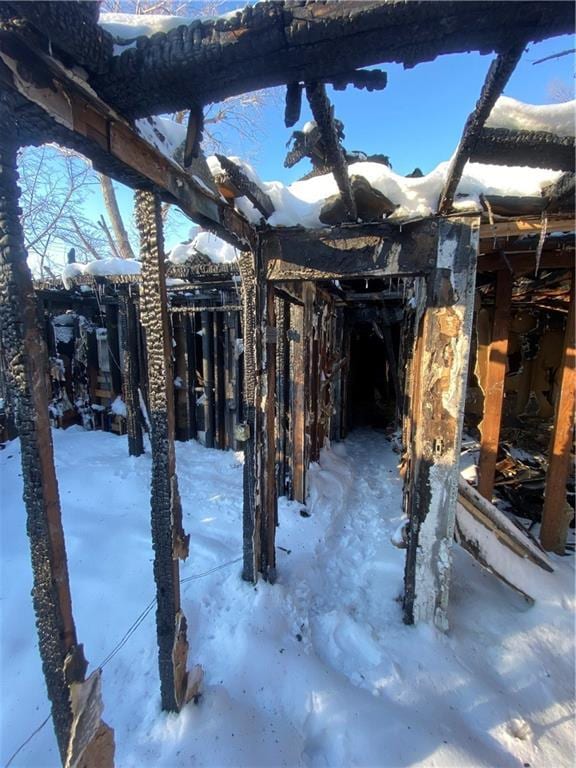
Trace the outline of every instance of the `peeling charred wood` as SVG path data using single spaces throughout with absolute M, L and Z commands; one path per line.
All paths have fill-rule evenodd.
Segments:
M 7 16 L 12 11 L 14 15 L 13 20 L 24 19 L 32 25 L 40 35 L 46 38 L 53 51 L 65 63 L 82 65 L 89 73 L 102 74 L 107 71 L 113 55 L 113 37 L 97 24 L 98 3 L 88 3 L 76 2 L 63 4 L 59 2 L 26 2 L 11 0 L 3 15 Z
M 483 128 L 477 138 L 473 148 L 470 153 L 470 160 L 481 163 L 511 166 L 526 166 L 540 168 L 546 168 L 574 172 L 575 161 L 574 157 L 575 143 L 574 137 L 560 136 L 542 131 L 538 132 L 518 130 L 514 131 L 501 128 Z
M 479 223 L 477 219 L 451 219 L 439 223 L 436 270 L 427 279 L 426 302 L 417 335 L 411 394 L 411 432 L 409 436 L 408 469 L 405 478 L 405 499 L 409 520 L 405 574 L 404 621 L 409 624 L 421 621 L 433 623 L 444 631 L 447 627 L 447 610 L 450 576 L 450 550 L 454 533 L 462 424 L 474 294 L 474 285 Z
M 215 448 L 215 399 L 214 376 L 214 340 L 213 321 L 214 315 L 208 310 L 201 312 L 202 334 L 202 360 L 204 391 L 204 400 L 203 404 L 204 414 L 204 418 L 205 446 L 209 448 Z
M 439 199 L 438 210 L 439 214 L 446 214 L 450 212 L 456 192 L 466 163 L 470 158 L 476 146 L 484 125 L 489 116 L 492 109 L 514 70 L 524 50 L 526 41 L 522 40 L 509 47 L 506 53 L 499 54 L 491 64 L 479 98 L 474 110 L 467 119 L 461 140 L 449 167 L 445 184 Z
M 549 466 L 547 474 L 540 537 L 543 548 L 563 555 L 570 521 L 572 514 L 571 508 L 567 510 L 566 489 L 571 463 L 570 455 L 573 443 L 574 421 L 574 411 L 576 399 L 575 281 L 574 273 L 572 273 L 570 308 L 567 319 L 559 390 L 557 396 L 553 430 L 549 454 Z
M 246 196 L 248 199 L 262 215 L 265 219 L 269 218 L 274 212 L 274 206 L 269 196 L 252 181 L 247 176 L 239 166 L 224 155 L 215 154 L 221 166 L 232 185 L 238 192 L 238 196 Z
M 203 136 L 204 124 L 204 115 L 202 107 L 194 104 L 190 109 L 188 119 L 183 159 L 184 167 L 188 168 L 192 165 L 192 161 L 200 155 L 200 148 Z
M 38 643 L 59 751 L 64 762 L 70 737 L 72 721 L 69 686 L 72 681 L 65 678 L 66 661 L 73 655 L 79 662 L 76 680 L 82 680 L 86 665 L 81 647 L 77 643 L 69 584 L 66 552 L 48 412 L 48 398 L 45 386 L 48 361 L 38 322 L 32 279 L 27 263 L 18 205 L 19 195 L 16 161 L 17 146 L 4 139 L 0 148 L 0 331 L 10 395 L 15 408 L 16 424 L 20 438 L 23 484 L 33 577 L 32 597 L 38 634 Z
M 108 73 L 92 79 L 96 92 L 131 118 L 176 111 L 196 102 L 205 104 L 249 91 L 289 83 L 331 79 L 358 68 L 387 61 L 412 66 L 444 54 L 469 51 L 494 52 L 506 50 L 514 43 L 541 39 L 574 31 L 574 18 L 569 4 L 561 2 L 443 2 L 411 3 L 347 2 L 333 3 L 266 3 L 247 8 L 228 18 L 194 23 L 150 38 L 140 38 L 136 46 L 113 59 Z M 431 34 L 431 30 L 442 30 L 442 34 Z
M 306 93 L 313 115 L 321 134 L 326 157 L 340 191 L 346 215 L 349 220 L 353 221 L 357 220 L 357 209 L 351 187 L 345 155 L 337 135 L 333 117 L 333 109 L 326 94 L 325 85 L 316 82 L 306 84 Z
M 500 237 L 510 237 L 540 233 L 542 226 L 542 216 L 535 218 L 524 216 L 521 219 L 497 221 L 492 224 L 487 223 L 481 224 L 480 236 L 482 240 L 493 239 Z M 547 230 L 549 233 L 554 232 L 574 232 L 575 224 L 573 218 L 559 217 L 552 218 L 550 217 L 547 222 Z
M 429 272 L 434 266 L 437 223 L 431 219 L 401 227 L 396 225 L 386 224 L 347 228 L 343 227 L 319 230 L 305 230 L 299 229 L 273 230 L 262 234 L 263 241 L 266 245 L 264 252 L 267 265 L 267 278 L 274 281 L 297 280 L 330 280 L 351 277 L 379 277 L 389 275 L 420 275 Z
M 284 123 L 287 128 L 292 127 L 299 121 L 301 113 L 302 95 L 302 86 L 299 82 L 287 84 L 285 104 Z
M 566 172 L 554 183 L 544 188 L 542 192 L 543 196 L 547 200 L 546 208 L 549 213 L 562 212 L 573 212 L 575 208 L 576 191 L 575 190 L 575 174 L 572 172 Z
M 129 456 L 139 456 L 144 453 L 144 449 L 138 388 L 139 384 L 138 334 L 136 311 L 134 301 L 124 292 L 119 299 L 120 321 L 123 331 L 122 335 L 123 353 L 123 394 L 127 412 L 126 416 Z
M 140 308 L 142 325 L 145 331 L 147 353 L 149 413 L 151 428 L 152 475 L 151 480 L 151 524 L 154 555 L 154 574 L 157 591 L 156 617 L 162 709 L 177 712 L 185 702 L 187 675 L 185 664 L 187 652 L 186 623 L 180 608 L 179 570 L 178 559 L 187 557 L 189 536 L 185 535 L 182 526 L 182 512 L 177 478 L 174 439 L 174 402 L 171 341 L 167 309 L 161 207 L 159 197 L 148 192 L 139 192 L 136 197 L 136 220 L 140 235 L 142 270 Z
M 16 129 L 22 145 L 55 141 L 88 157 L 97 170 L 135 189 L 151 189 L 159 194 L 165 202 L 177 203 L 184 213 L 195 221 L 241 249 L 245 248 L 253 233 L 248 223 L 231 208 L 210 195 L 189 174 L 143 139 L 127 121 L 101 100 L 78 78 L 73 79 L 67 70 L 52 58 L 37 50 L 30 50 L 13 32 L 0 34 L 0 60 L 3 64 L 4 84 L 0 100 L 0 129 L 11 132 Z M 18 62 L 23 55 L 32 58 L 37 68 L 44 73 L 44 80 L 40 85 L 29 78 L 28 71 L 19 68 Z M 24 52 L 14 53 L 12 44 L 14 39 Z
M 345 90 L 348 85 L 352 85 L 355 88 L 362 90 L 367 90 L 368 92 L 384 90 L 387 84 L 387 73 L 381 70 L 357 70 L 350 73 L 334 77 L 323 81 L 332 85 L 335 90 Z

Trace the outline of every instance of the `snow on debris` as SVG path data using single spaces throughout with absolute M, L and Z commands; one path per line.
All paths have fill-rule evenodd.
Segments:
M 346 442 L 324 452 L 310 476 L 312 489 L 309 505 L 279 500 L 278 581 L 274 586 L 260 581 L 256 588 L 241 580 L 242 454 L 205 449 L 193 441 L 175 444 L 185 530 L 191 534 L 191 555 L 181 566 L 182 589 L 182 605 L 189 622 L 189 668 L 200 663 L 207 674 L 199 705 L 188 704 L 178 716 L 160 712 L 155 619 L 153 610 L 103 670 L 104 719 L 114 727 L 118 766 L 234 768 L 238 766 L 378 766 L 382 768 L 540 765 L 573 768 L 574 662 L 574 558 L 553 556 L 555 573 L 541 572 L 536 605 L 531 607 L 456 546 L 448 636 L 425 626 L 404 626 L 400 601 L 405 553 L 389 543 L 403 517 L 398 458 L 382 433 L 356 429 Z M 73 427 L 53 433 L 77 632 L 93 669 L 103 660 L 155 595 L 149 521 L 150 452 L 138 458 L 128 456 L 127 437 Z M 38 654 L 30 591 L 31 578 L 18 441 L 12 441 L 0 453 L 3 511 L 0 544 L 0 582 L 11 587 L 3 590 L 0 657 L 3 680 L 0 759 L 2 765 L 50 711 Z M 50 723 L 24 747 L 12 766 L 57 765 L 60 759 Z
M 575 136 L 576 100 L 556 104 L 542 105 L 534 105 L 521 102 L 510 97 L 501 96 L 497 101 L 485 125 L 489 128 L 504 128 L 510 130 L 541 131 L 555 134 L 561 136 Z
M 443 162 L 428 174 L 420 178 L 409 178 L 396 174 L 387 166 L 379 163 L 359 162 L 348 166 L 349 175 L 363 176 L 371 185 L 398 206 L 387 220 L 400 222 L 409 218 L 429 216 L 436 211 L 438 200 L 446 179 L 450 162 Z M 562 175 L 560 171 L 529 168 L 467 163 L 457 190 L 454 206 L 458 212 L 482 211 L 480 195 L 492 195 L 518 197 L 541 196 L 542 187 L 557 180 Z M 284 227 L 298 226 L 313 228 L 326 226 L 320 221 L 319 215 L 326 199 L 338 193 L 338 187 L 332 173 L 318 176 L 286 186 L 279 181 L 263 182 L 250 165 L 235 158 L 231 158 L 272 200 L 276 210 L 268 220 L 271 226 Z M 257 211 L 247 198 L 243 197 L 235 201 L 237 208 L 254 224 L 261 222 L 261 213 Z M 221 169 L 215 158 L 207 158 L 212 174 L 217 175 Z
M 185 264 L 189 259 L 193 259 L 195 255 L 200 254 L 206 256 L 214 263 L 227 263 L 236 262 L 239 256 L 237 249 L 214 234 L 206 231 L 200 231 L 191 242 L 181 243 L 175 246 L 170 252 L 166 258 L 171 262 L 178 265 Z
M 186 134 L 186 126 L 173 120 L 157 116 L 153 116 L 137 120 L 135 124 L 137 131 L 143 139 L 153 146 L 161 153 L 173 161 L 175 153 L 185 142 Z
M 145 14 L 103 13 L 99 17 L 99 25 L 114 37 L 127 41 L 139 37 L 149 37 L 159 32 L 166 33 L 180 26 L 191 24 L 194 19 L 180 16 Z M 119 46 L 119 52 L 126 49 Z
M 99 276 L 128 275 L 140 275 L 141 263 L 133 259 L 110 258 L 106 259 L 95 260 L 86 264 L 75 263 L 66 265 L 61 274 L 64 285 L 66 289 L 71 289 L 74 279 L 85 275 Z

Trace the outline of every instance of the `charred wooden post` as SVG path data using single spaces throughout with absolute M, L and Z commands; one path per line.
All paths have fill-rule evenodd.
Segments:
M 142 266 L 141 295 L 141 317 L 146 336 L 151 433 L 152 469 L 151 494 L 151 522 L 154 553 L 154 573 L 157 591 L 156 616 L 162 710 L 177 711 L 186 703 L 187 677 L 186 665 L 188 649 L 186 634 L 186 620 L 180 605 L 179 572 L 178 560 L 187 558 L 189 538 L 182 529 L 182 512 L 177 480 L 174 438 L 174 413 L 172 363 L 172 349 L 167 306 L 162 225 L 160 199 L 152 193 L 139 191 L 136 197 L 136 219 L 139 230 Z
M 174 383 L 175 415 L 175 439 L 181 441 L 190 440 L 190 404 L 189 391 L 188 340 L 188 322 L 187 317 L 184 313 L 172 314 L 172 321 L 175 345 L 175 374 Z
M 215 447 L 215 421 L 214 398 L 215 391 L 214 382 L 214 349 L 213 326 L 213 313 L 206 311 L 202 311 L 201 315 L 202 333 L 202 355 L 203 359 L 202 364 L 204 384 L 204 403 L 203 401 L 204 416 L 205 446 L 211 448 Z
M 197 439 L 197 417 L 196 410 L 197 406 L 196 395 L 196 368 L 197 364 L 196 351 L 196 314 L 185 315 L 187 352 L 188 374 L 188 383 L 189 381 L 188 391 L 189 435 L 190 439 Z
M 315 120 L 320 131 L 328 160 L 340 192 L 348 219 L 352 221 L 358 220 L 357 208 L 350 181 L 344 152 L 339 142 L 333 118 L 333 109 L 327 96 L 325 86 L 318 82 L 306 84 L 306 94 Z
M 304 442 L 303 485 L 303 502 L 306 498 L 307 490 L 306 473 L 311 461 L 316 460 L 313 458 L 314 452 L 313 438 L 316 423 L 315 418 L 316 413 L 313 407 L 313 392 L 316 379 L 314 368 L 314 352 L 315 344 L 314 313 L 316 287 L 313 282 L 304 282 L 302 289 L 302 295 L 304 304 L 303 321 L 303 356 L 304 376 L 303 380 Z
M 242 254 L 240 261 L 242 280 L 243 301 L 245 454 L 244 477 L 244 559 L 243 579 L 255 582 L 259 571 L 268 581 L 275 581 L 275 532 L 277 513 L 275 466 L 275 434 L 276 333 L 273 288 L 266 282 L 259 244 L 255 255 Z
M 455 194 L 466 163 L 474 151 L 485 122 L 488 118 L 496 101 L 500 95 L 514 70 L 525 48 L 525 42 L 515 44 L 509 51 L 497 56 L 490 67 L 478 101 L 474 110 L 468 117 L 460 143 L 449 167 L 445 184 L 438 203 L 438 213 L 443 214 L 449 213 L 452 207 Z
M 487 499 L 491 500 L 493 491 L 502 413 L 507 362 L 509 326 L 510 322 L 513 278 L 509 270 L 499 270 L 497 274 L 496 281 L 494 314 L 491 338 L 488 351 L 488 364 L 484 400 L 484 414 L 480 425 L 481 439 L 481 447 L 478 468 L 478 492 Z
M 570 468 L 570 456 L 572 447 L 574 424 L 574 412 L 576 396 L 575 285 L 573 272 L 569 315 L 567 320 L 560 386 L 557 398 L 553 431 L 549 454 L 549 461 L 540 536 L 542 546 L 547 550 L 563 554 L 565 547 L 567 531 L 573 513 L 566 500 L 566 489 Z
M 277 493 L 279 497 L 286 493 L 287 463 L 288 459 L 287 454 L 288 409 L 290 384 L 289 349 L 287 335 L 289 324 L 289 304 L 285 299 L 278 297 L 275 300 L 275 309 L 277 324 L 276 368 L 277 374 L 277 410 L 276 433 L 277 471 Z
M 305 363 L 305 354 L 306 340 L 304 328 L 304 308 L 297 305 L 291 305 L 291 348 L 290 352 L 292 377 L 290 408 L 291 464 L 291 485 L 292 497 L 301 503 L 305 502 L 305 387 L 306 370 Z
M 0 150 L 0 330 L 9 388 L 14 405 L 20 442 L 25 505 L 27 514 L 27 531 L 30 542 L 33 577 L 32 595 L 38 635 L 38 642 L 55 731 L 62 762 L 66 762 L 74 717 L 70 696 L 71 685 L 83 683 L 87 664 L 84 658 L 82 645 L 78 644 L 73 616 L 57 479 L 54 465 L 52 440 L 48 415 L 48 397 L 45 386 L 48 365 L 45 346 L 39 329 L 34 290 L 24 245 L 24 237 L 19 218 L 19 195 L 16 153 L 17 145 L 4 138 Z
M 139 456 L 143 454 L 144 450 L 139 393 L 139 381 L 138 336 L 138 326 L 134 302 L 128 294 L 122 293 L 119 298 L 120 320 L 122 329 L 123 361 L 123 394 L 127 412 L 126 416 L 129 456 Z
M 213 319 L 214 343 L 214 400 L 215 422 L 215 446 L 223 451 L 226 447 L 225 426 L 226 411 L 225 388 L 224 343 L 224 312 L 215 312 Z
M 409 521 L 405 576 L 404 615 L 406 623 L 433 622 L 441 629 L 447 629 L 447 610 L 450 573 L 450 552 L 454 531 L 464 399 L 472 318 L 476 259 L 479 240 L 479 220 L 452 219 L 438 222 L 437 268 L 428 276 L 425 306 L 418 333 L 412 397 L 413 430 L 409 454 L 409 470 L 404 483 Z
M 122 392 L 122 375 L 120 365 L 119 321 L 119 309 L 117 303 L 111 301 L 106 303 L 105 312 L 110 376 L 111 377 L 112 399 L 117 396 Z
M 302 99 L 302 86 L 300 82 L 287 83 L 285 102 L 284 122 L 286 127 L 292 127 L 297 123 L 300 118 Z

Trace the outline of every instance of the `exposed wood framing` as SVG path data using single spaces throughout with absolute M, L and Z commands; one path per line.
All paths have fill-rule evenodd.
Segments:
M 575 279 L 573 272 L 570 305 L 566 327 L 560 385 L 557 398 L 552 437 L 549 454 L 549 466 L 547 475 L 540 538 L 544 549 L 562 554 L 564 551 L 568 527 L 574 513 L 567 503 L 566 488 L 570 469 L 574 430 L 574 412 L 576 401 Z
M 319 129 L 325 154 L 339 189 L 347 218 L 351 221 L 355 221 L 359 217 L 348 173 L 348 167 L 343 149 L 339 142 L 334 122 L 333 109 L 327 96 L 325 86 L 317 82 L 306 84 L 306 92 L 312 113 Z
M 96 168 L 131 187 L 148 189 L 152 188 L 167 202 L 176 203 L 184 213 L 203 226 L 242 249 L 252 237 L 252 230 L 246 221 L 231 208 L 212 196 L 189 174 L 143 139 L 123 117 L 97 97 L 82 79 L 74 76 L 54 59 L 36 48 L 32 49 L 14 32 L 0 32 L 0 81 L 13 98 L 12 111 L 3 115 L 0 108 L 0 122 L 11 122 L 10 113 L 18 108 L 20 114 L 27 114 L 27 122 L 22 124 L 22 143 L 39 143 L 52 140 L 80 152 L 93 161 Z M 39 69 L 45 74 L 41 81 L 32 74 Z M 25 68 L 19 67 L 18 61 L 23 58 L 30 64 Z
M 402 226 L 387 224 L 341 227 L 319 230 L 289 229 L 266 232 L 262 234 L 268 279 L 274 281 L 297 280 L 329 280 L 362 277 L 381 277 L 389 275 L 412 275 L 425 274 L 433 268 L 437 224 L 435 220 L 429 219 Z
M 511 46 L 507 52 L 499 54 L 493 62 L 490 67 L 478 101 L 474 110 L 468 117 L 461 140 L 448 170 L 445 184 L 439 199 L 438 210 L 439 214 L 448 214 L 451 210 L 456 192 L 466 163 L 469 159 L 476 145 L 484 124 L 488 118 L 496 101 L 504 88 L 515 68 L 525 48 L 525 40 Z
M 116 303 L 106 302 L 105 309 L 105 320 L 106 324 L 109 365 L 112 391 L 111 400 L 122 393 L 122 374 L 120 364 L 120 355 L 118 305 Z
M 501 251 L 480 256 L 478 260 L 478 272 L 491 272 L 512 269 L 515 276 L 519 276 L 528 273 L 534 274 L 536 267 L 536 250 L 527 253 L 508 251 Z M 543 252 L 540 261 L 540 269 L 570 269 L 574 263 L 574 247 L 565 247 L 557 250 Z
M 304 411 L 305 395 L 305 381 L 307 374 L 304 352 L 307 343 L 304 331 L 304 308 L 292 303 L 290 309 L 290 366 L 292 374 L 290 409 L 291 465 L 291 494 L 293 498 L 301 503 L 305 503 L 305 415 Z
M 507 365 L 508 342 L 511 310 L 513 279 L 509 271 L 505 269 L 497 272 L 494 313 L 491 337 L 488 349 L 487 371 L 484 398 L 483 420 L 479 426 L 481 437 L 481 445 L 478 469 L 478 490 L 481 495 L 490 501 L 492 497 L 504 398 L 504 390 Z
M 188 646 L 186 635 L 186 620 L 180 605 L 179 569 L 178 560 L 187 558 L 189 537 L 182 530 L 182 512 L 177 480 L 174 438 L 174 404 L 171 337 L 167 309 L 161 208 L 158 196 L 148 192 L 139 192 L 136 197 L 136 219 L 140 234 L 142 269 L 141 292 L 141 319 L 146 337 L 148 376 L 148 389 L 151 429 L 152 475 L 151 482 L 151 523 L 154 554 L 154 573 L 157 590 L 156 617 L 162 709 L 177 712 L 186 703 L 187 677 L 186 665 Z
M 475 271 L 478 242 L 478 219 L 442 221 L 439 226 L 436 269 L 427 280 L 426 303 L 418 331 L 414 378 L 411 394 L 411 432 L 409 443 L 409 467 L 405 479 L 405 490 L 409 523 L 405 576 L 404 613 L 406 623 L 433 622 L 441 629 L 447 629 L 447 610 L 450 575 L 450 553 L 454 531 L 464 399 L 473 308 Z
M 70 700 L 70 685 L 83 681 L 87 665 L 82 646 L 78 644 L 73 616 L 57 479 L 54 466 L 52 441 L 48 413 L 48 397 L 45 386 L 48 365 L 45 345 L 41 335 L 31 274 L 27 264 L 18 206 L 19 194 L 16 164 L 17 145 L 3 137 L 0 152 L 0 330 L 10 393 L 15 408 L 17 426 L 20 438 L 24 499 L 27 516 L 27 531 L 30 542 L 33 579 L 32 596 L 38 634 L 38 642 L 56 737 L 61 757 L 65 761 L 71 734 L 73 715 Z
M 226 411 L 225 392 L 224 344 L 224 314 L 222 312 L 213 314 L 214 348 L 214 379 L 215 421 L 215 447 L 222 449 L 226 449 L 225 415 Z
M 513 131 L 501 128 L 483 128 L 479 134 L 470 155 L 470 161 L 481 163 L 511 166 L 524 166 L 569 171 L 574 171 L 575 154 L 574 137 L 565 137 L 545 132 L 523 131 Z
M 290 306 L 287 300 L 277 296 L 275 300 L 275 310 L 277 326 L 276 364 L 277 378 L 276 448 L 277 462 L 277 496 L 285 495 L 287 488 L 288 462 L 288 425 L 290 386 L 290 364 L 288 335 L 290 316 Z
M 482 240 L 501 237 L 510 237 L 522 235 L 537 234 L 541 231 L 543 223 L 542 216 L 535 218 L 526 217 L 519 219 L 493 222 L 493 224 L 485 223 L 481 224 L 480 236 Z M 574 218 L 558 217 L 554 219 L 549 216 L 547 226 L 547 232 L 573 232 L 575 228 Z
M 174 349 L 175 357 L 174 377 L 175 385 L 174 393 L 175 405 L 175 439 L 181 441 L 191 440 L 190 427 L 191 420 L 189 390 L 190 385 L 189 378 L 188 349 L 188 318 L 184 315 L 172 315 L 172 323 L 175 345 Z M 177 379 L 179 386 L 175 386 Z
M 124 290 L 119 297 L 120 322 L 123 330 L 122 336 L 123 352 L 123 394 L 127 412 L 126 416 L 129 456 L 141 456 L 144 452 L 142 424 L 138 389 L 140 378 L 140 368 L 138 352 L 138 327 L 135 302 Z

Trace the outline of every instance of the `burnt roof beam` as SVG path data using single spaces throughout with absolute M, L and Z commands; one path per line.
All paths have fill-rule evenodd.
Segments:
M 574 172 L 575 161 L 574 154 L 574 137 L 557 135 L 542 131 L 510 130 L 502 128 L 483 128 L 478 137 L 470 156 L 471 161 L 483 163 L 513 166 L 525 166 Z
M 526 41 L 514 45 L 503 54 L 499 54 L 491 64 L 474 111 L 469 115 L 458 147 L 449 167 L 445 184 L 439 199 L 438 210 L 439 214 L 448 214 L 452 208 L 455 194 L 461 179 L 465 165 L 473 153 L 484 125 L 523 53 Z

